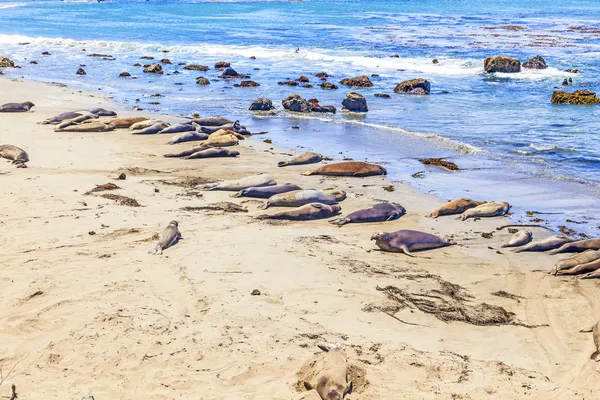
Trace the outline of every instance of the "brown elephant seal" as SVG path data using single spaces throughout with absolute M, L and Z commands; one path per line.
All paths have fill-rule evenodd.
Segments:
M 29 160 L 28 154 L 22 149 L 18 147 L 11 145 L 0 145 L 0 158 L 4 158 L 13 162 L 11 163 L 19 168 L 26 168 L 26 164 Z
M 311 203 L 286 211 L 279 212 L 271 215 L 261 215 L 256 218 L 261 219 L 268 219 L 291 220 L 313 220 L 333 217 L 341 211 L 341 207 L 338 205 L 328 205 L 320 203 Z
M 536 242 L 532 242 L 522 247 L 514 249 L 513 252 L 517 253 L 522 252 L 541 252 L 558 248 L 559 247 L 566 243 L 573 241 L 573 240 L 563 235 L 555 235 Z
M 476 207 L 487 202 L 484 201 L 476 201 L 471 199 L 465 198 L 461 198 L 452 201 L 445 204 L 435 211 L 425 216 L 431 218 L 436 218 L 440 216 L 459 214 L 461 214 L 467 210 Z
M 87 111 L 89 112 L 96 115 L 100 117 L 113 117 L 118 116 L 116 112 L 111 110 L 107 110 L 103 108 L 92 108 Z
M 78 117 L 72 119 L 66 120 L 56 125 L 55 131 L 60 131 L 65 128 L 72 125 L 76 125 L 97 118 L 99 118 L 93 114 L 87 113 L 86 114 L 78 116 Z
M 85 123 L 79 124 L 71 125 L 64 128 L 56 131 L 61 132 L 107 132 L 115 130 L 114 126 L 108 125 L 104 123 L 100 122 L 93 122 L 95 123 L 83 124 Z
M 26 112 L 30 111 L 31 108 L 35 106 L 32 102 L 28 101 L 21 103 L 7 103 L 0 106 L 0 112 L 9 113 Z
M 239 139 L 232 135 L 224 135 L 213 137 L 211 134 L 208 139 L 202 142 L 201 146 L 216 147 L 224 147 L 235 146 L 239 144 Z
M 386 175 L 387 173 L 386 169 L 378 165 L 365 162 L 348 161 L 333 164 L 325 165 L 315 170 L 302 172 L 301 175 L 314 175 L 337 176 L 343 176 L 364 177 L 378 175 Z
M 181 134 L 172 137 L 170 141 L 165 144 L 174 144 L 193 141 L 203 141 L 208 139 L 209 137 L 210 136 L 204 133 L 199 133 L 194 131 L 192 132 L 185 132 Z
M 221 116 L 215 116 L 213 117 L 209 117 L 192 119 L 190 122 L 193 122 L 201 126 L 220 126 L 233 123 L 235 122 Z
M 464 221 L 470 218 L 493 217 L 506 215 L 505 214 L 509 211 L 511 207 L 507 202 L 494 202 L 485 203 L 472 208 L 468 209 L 462 213 L 460 219 Z
M 228 157 L 237 157 L 240 153 L 237 151 L 221 148 L 206 148 L 208 149 L 201 150 L 183 158 L 188 160 L 193 159 L 209 158 Z
M 549 273 L 556 275 L 557 272 L 564 270 L 569 269 L 578 265 L 583 264 L 600 259 L 600 251 L 596 250 L 588 250 L 582 253 L 578 253 L 572 256 L 565 259 L 558 260 L 553 268 Z
M 240 191 L 231 197 L 241 197 L 262 198 L 267 199 L 274 195 L 279 194 L 285 193 L 293 191 L 302 190 L 302 188 L 295 184 L 291 183 L 285 183 L 285 184 L 262 187 L 251 187 Z
M 596 351 L 591 354 L 590 359 L 596 361 L 596 362 L 600 361 L 600 321 L 598 321 L 595 325 L 588 329 L 580 330 L 580 332 L 585 332 L 583 333 L 592 332 L 593 335 L 592 335 L 595 347 L 596 347 Z
M 227 129 L 220 129 L 215 132 L 211 134 L 210 133 L 210 138 L 217 138 L 223 136 L 233 136 L 237 138 L 239 140 L 245 140 L 244 136 L 234 131 Z
M 139 130 L 134 130 L 130 132 L 133 134 L 140 135 L 153 134 L 157 134 L 169 126 L 170 126 L 170 124 L 166 122 L 156 122 L 156 123 L 146 128 Z
M 300 165 L 316 163 L 323 161 L 323 157 L 321 154 L 314 152 L 307 152 L 294 157 L 287 161 L 278 162 L 278 167 L 282 167 L 296 165 Z
M 502 248 L 511 247 L 516 247 L 525 245 L 532 241 L 532 232 L 528 230 L 520 230 L 514 234 L 509 241 L 501 246 Z
M 371 240 L 375 240 L 377 245 L 381 250 L 391 252 L 400 252 L 410 256 L 412 251 L 429 250 L 456 244 L 455 241 L 443 239 L 437 236 L 423 232 L 411 230 L 400 230 L 398 231 L 389 233 L 381 232 L 372 235 Z
M 178 221 L 171 221 L 167 227 L 160 233 L 159 237 L 159 241 L 155 247 L 148 252 L 151 254 L 162 254 L 163 250 L 174 245 L 181 237 L 181 234 L 178 228 Z
M 246 127 L 241 125 L 237 119 L 235 122 L 222 125 L 218 126 L 202 126 L 194 123 L 199 131 L 204 133 L 211 134 L 215 132 L 220 129 L 228 129 L 236 132 L 242 134 L 246 135 L 250 134 Z
M 262 209 L 266 209 L 271 206 L 288 207 L 296 207 L 312 203 L 318 203 L 332 205 L 344 200 L 346 197 L 346 192 L 338 189 L 320 190 L 308 189 L 310 190 L 297 190 L 271 196 L 263 206 Z
M 252 187 L 258 187 L 271 186 L 276 185 L 276 180 L 269 175 L 263 174 L 258 175 L 250 176 L 234 180 L 225 181 L 218 183 L 213 183 L 205 185 L 202 189 L 209 191 L 213 190 L 234 191 L 238 191 Z
M 371 207 L 353 212 L 349 214 L 344 218 L 340 218 L 329 221 L 331 223 L 340 226 L 350 223 L 358 223 L 381 222 L 395 220 L 407 213 L 404 207 L 391 203 L 378 203 Z
M 163 122 L 163 121 L 147 119 L 133 124 L 129 127 L 130 132 L 131 131 L 137 130 L 141 130 L 149 127 L 159 122 Z
M 571 253 L 582 252 L 588 250 L 600 250 L 600 238 L 592 238 L 594 239 L 589 239 L 570 242 L 571 243 L 566 243 L 559 248 L 558 248 L 548 253 L 550 254 Z
M 577 265 L 569 269 L 565 269 L 557 271 L 555 275 L 579 275 L 592 273 L 600 269 L 600 259 L 597 260 Z M 589 277 L 586 279 L 590 279 Z
M 159 132 L 159 134 L 169 134 L 174 133 L 191 132 L 195 131 L 195 127 L 189 124 L 177 124 L 168 127 Z
M 306 389 L 316 391 L 322 400 L 341 400 L 352 390 L 352 382 L 348 380 L 348 366 L 347 357 L 340 344 L 323 344 L 318 346 L 324 352 L 308 365 L 304 379 L 302 383 Z
M 54 125 L 58 124 L 63 121 L 73 119 L 85 114 L 87 114 L 86 112 L 82 112 L 70 111 L 72 112 L 67 112 L 59 114 L 44 121 L 40 124 L 50 124 Z
M 127 117 L 123 118 L 118 118 L 113 120 L 108 124 L 114 127 L 116 129 L 126 129 L 137 123 L 144 121 L 146 121 L 149 119 L 146 117 Z

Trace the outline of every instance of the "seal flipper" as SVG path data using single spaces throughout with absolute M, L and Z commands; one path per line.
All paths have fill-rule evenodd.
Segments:
M 589 333 L 593 332 L 593 326 L 587 329 L 582 329 L 578 332 L 583 333 Z
M 409 250 L 406 245 L 402 245 L 400 248 L 401 252 L 411 257 L 415 257 Z
M 598 362 L 600 361 L 600 351 L 595 351 L 590 355 L 590 359 L 595 361 Z
M 337 218 L 327 221 L 332 224 L 336 225 L 340 227 L 350 222 L 347 218 Z
M 339 349 L 341 348 L 341 344 L 339 343 L 334 343 L 336 344 L 330 343 L 324 343 L 316 345 L 324 352 L 329 352 L 330 350 Z
M 315 171 L 313 170 L 309 170 L 311 171 L 306 171 L 299 173 L 304 176 L 308 176 L 313 175 Z

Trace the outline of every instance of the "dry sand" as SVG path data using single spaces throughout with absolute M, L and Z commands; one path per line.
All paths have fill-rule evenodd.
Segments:
M 4 378 L 0 396 L 10 396 L 10 385 L 15 383 L 20 399 L 79 399 L 90 394 L 96 399 L 285 399 L 314 398 L 314 393 L 299 393 L 296 388 L 303 366 L 319 353 L 318 342 L 340 342 L 348 353 L 354 390 L 349 399 L 596 399 L 600 393 L 599 364 L 588 359 L 594 348 L 591 335 L 578 333 L 600 318 L 600 295 L 597 282 L 546 274 L 559 256 L 531 253 L 516 254 L 498 247 L 510 234 L 497 231 L 490 240 L 480 236 L 507 222 L 502 218 L 462 222 L 450 217 L 433 220 L 422 217 L 445 201 L 413 192 L 408 186 L 395 183 L 393 193 L 382 189 L 391 183 L 380 176 L 361 179 L 300 176 L 306 166 L 276 168 L 276 163 L 292 152 L 253 139 L 240 142 L 238 159 L 178 160 L 161 157 L 167 151 L 192 147 L 188 144 L 165 146 L 168 136 L 134 136 L 122 130 L 108 133 L 57 133 L 39 122 L 62 111 L 99 106 L 118 108 L 103 97 L 63 87 L 4 79 L 0 81 L 0 103 L 29 100 L 38 105 L 28 114 L 0 114 L 0 142 L 24 147 L 32 159 L 25 170 L 1 161 L 0 236 L 0 366 Z M 231 197 L 229 192 L 201 192 L 193 183 L 241 177 L 266 171 L 280 182 L 294 182 L 305 188 L 339 187 L 348 191 L 348 199 L 341 204 L 344 213 L 371 205 L 376 198 L 398 202 L 408 210 L 407 215 L 393 222 L 335 227 L 324 221 L 271 223 L 254 220 L 263 201 Z M 441 235 L 453 235 L 459 245 L 421 253 L 416 258 L 380 252 L 369 239 L 373 232 L 416 229 Z M 156 234 L 172 219 L 178 220 L 184 239 L 160 256 L 148 255 Z M 111 193 L 135 198 L 143 207 L 128 207 L 85 192 L 109 181 L 121 187 Z M 242 205 L 248 212 L 229 212 L 202 208 L 222 201 Z M 500 290 L 519 297 L 508 298 L 492 295 Z M 122 171 L 128 175 L 125 181 L 114 180 Z M 548 232 L 534 230 L 538 238 Z M 261 296 L 250 295 L 257 288 Z

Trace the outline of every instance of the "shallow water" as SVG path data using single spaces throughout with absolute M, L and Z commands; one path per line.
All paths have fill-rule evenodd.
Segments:
M 590 234 L 597 234 L 600 186 L 600 148 L 597 137 L 600 126 L 600 107 L 553 106 L 549 100 L 552 92 L 566 77 L 574 80 L 569 90 L 585 87 L 599 92 L 600 8 L 599 1 L 442 1 L 327 1 L 283 2 L 111 1 L 101 3 L 80 1 L 29 1 L 0 3 L 0 46 L 24 68 L 5 74 L 74 85 L 95 90 L 99 86 L 123 103 L 161 112 L 208 115 L 226 113 L 245 121 L 253 130 L 268 130 L 277 143 L 310 147 L 333 156 L 341 152 L 347 157 L 385 162 L 392 178 L 401 179 L 423 190 L 448 198 L 466 195 L 487 199 L 507 200 L 515 205 L 514 215 L 523 215 L 527 209 L 566 213 L 551 218 L 556 224 L 570 218 L 589 223 L 570 226 Z M 342 77 L 377 74 L 372 88 L 358 90 L 368 99 L 370 112 L 360 118 L 339 112 L 334 116 L 289 117 L 282 113 L 275 117 L 253 118 L 246 108 L 256 97 L 269 97 L 276 104 L 293 92 L 339 108 L 348 87 L 333 91 L 321 90 L 313 73 L 327 71 L 332 77 L 328 80 L 337 84 Z M 483 75 L 483 58 L 501 53 L 524 60 L 541 53 L 551 68 L 539 71 L 526 70 L 516 74 Z M 219 71 L 184 71 L 178 62 L 212 65 L 223 59 L 262 85 L 257 88 L 234 88 L 232 83 L 217 78 Z M 428 169 L 424 179 L 411 179 L 410 174 L 424 169 L 415 159 L 422 156 L 449 156 L 467 171 L 454 174 Z M 403 96 L 392 93 L 397 82 L 416 77 L 426 77 L 432 84 L 431 96 Z M 174 64 L 164 66 L 165 76 L 148 76 L 132 65 L 142 56 L 170 59 Z M 276 82 L 300 77 L 308 76 L 315 88 L 279 86 Z M 86 56 L 94 51 L 115 56 L 114 62 Z M 209 77 L 211 85 L 202 88 L 194 83 L 197 76 Z M 75 76 L 78 65 L 84 63 L 88 76 Z M 125 70 L 140 79 L 117 78 Z M 562 72 L 569 67 L 582 70 L 579 75 Z M 374 93 L 389 93 L 392 99 L 375 98 Z M 285 130 L 293 124 L 304 128 L 298 131 Z M 147 97 L 155 92 L 164 95 L 159 99 Z

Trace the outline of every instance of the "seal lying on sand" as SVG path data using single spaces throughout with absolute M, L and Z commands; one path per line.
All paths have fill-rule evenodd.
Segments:
M 513 247 L 522 246 L 528 244 L 532 239 L 532 232 L 528 230 L 521 230 L 517 232 L 516 232 L 507 243 L 503 244 L 501 247 L 505 248 L 508 247 Z
M 157 134 L 169 126 L 170 126 L 170 124 L 166 122 L 156 122 L 156 123 L 146 128 L 139 130 L 132 130 L 131 133 L 134 134 L 140 135 L 151 134 Z
M 80 124 L 87 121 L 88 121 L 99 118 L 95 115 L 90 113 L 86 113 L 86 114 L 80 116 L 72 119 L 66 120 L 56 125 L 55 131 L 60 131 L 68 126 Z
M 465 198 L 460 198 L 445 204 L 435 211 L 425 217 L 435 218 L 446 215 L 461 214 L 467 210 L 476 207 L 487 202 L 484 201 L 476 201 L 471 199 Z
M 381 232 L 372 235 L 371 240 L 375 240 L 378 247 L 382 250 L 392 252 L 400 252 L 410 256 L 412 251 L 426 250 L 438 248 L 456 244 L 453 240 L 446 240 L 434 235 L 423 232 L 411 230 L 399 230 L 399 231 L 388 233 Z
M 600 259 L 598 259 L 593 261 L 582 264 L 577 265 L 569 269 L 565 269 L 557 271 L 556 275 L 574 275 L 589 274 L 582 278 L 587 279 L 593 278 L 588 275 L 600 269 Z
M 318 203 L 311 203 L 300 207 L 270 215 L 261 215 L 256 218 L 261 219 L 270 219 L 293 220 L 312 220 L 316 219 L 329 218 L 336 215 L 341 211 L 341 207 L 338 205 L 329 205 Z
M 0 106 L 0 112 L 28 112 L 31 108 L 35 106 L 32 102 L 26 101 L 28 102 L 18 103 L 8 103 Z
M 386 169 L 378 165 L 364 162 L 349 161 L 347 162 L 342 162 L 333 164 L 325 165 L 315 170 L 302 172 L 301 175 L 315 175 L 338 176 L 343 176 L 364 177 L 378 175 L 386 175 L 387 173 Z
M 185 157 L 189 156 L 199 151 L 204 150 L 211 147 L 227 147 L 236 145 L 240 142 L 234 137 L 230 135 L 226 136 L 222 136 L 214 138 L 210 137 L 202 142 L 202 143 L 187 150 L 182 151 L 178 153 L 169 153 L 164 155 L 164 157 L 168 158 Z
M 258 187 L 271 186 L 276 185 L 276 181 L 270 176 L 266 174 L 262 174 L 258 175 L 250 176 L 234 180 L 225 181 L 218 183 L 213 183 L 205 185 L 203 189 L 208 191 L 213 190 L 238 191 L 252 187 Z
M 548 253 L 551 254 L 567 253 L 582 252 L 588 250 L 600 250 L 600 238 L 592 238 L 594 239 L 589 239 L 570 242 L 565 244 L 559 248 L 556 249 Z
M 159 237 L 159 241 L 155 247 L 149 251 L 149 254 L 162 254 L 163 250 L 173 245 L 181 238 L 181 234 L 178 228 L 178 221 L 171 221 L 167 227 L 160 233 Z
M 581 264 L 583 264 L 594 261 L 600 258 L 600 251 L 596 250 L 588 250 L 584 252 L 576 254 L 568 258 L 559 260 L 556 263 L 554 267 L 549 273 L 556 275 L 560 271 L 569 269 Z
M 348 368 L 347 357 L 340 344 L 325 344 L 317 346 L 326 353 L 318 356 L 316 360 L 311 363 L 304 385 L 307 389 L 316 391 L 322 400 L 342 400 L 346 394 L 350 392 L 352 387 L 352 382 L 348 380 Z
M 573 241 L 573 240 L 563 235 L 555 235 L 536 242 L 532 242 L 523 247 L 517 248 L 512 251 L 516 253 L 530 251 L 533 252 L 541 252 L 558 248 L 564 244 Z
M 267 199 L 275 195 L 289 192 L 293 191 L 302 190 L 298 185 L 291 183 L 286 183 L 284 184 L 271 186 L 261 187 L 251 187 L 240 191 L 231 197 L 243 197 L 262 198 Z
M 103 108 L 94 108 L 87 110 L 91 113 L 96 115 L 100 117 L 102 116 L 107 117 L 113 117 L 117 115 L 117 113 L 111 110 L 107 110 Z
M 137 130 L 141 130 L 149 127 L 155 124 L 164 121 L 146 119 L 146 120 L 132 124 L 128 129 L 132 131 Z
M 214 117 L 209 117 L 193 119 L 189 122 L 193 122 L 201 126 L 221 126 L 227 124 L 231 124 L 235 122 L 221 116 L 216 116 Z
M 194 131 L 192 132 L 185 132 L 176 136 L 172 137 L 170 141 L 165 144 L 174 144 L 192 141 L 201 141 L 209 139 L 209 135 L 203 133 L 199 133 Z
M 26 168 L 26 164 L 29 160 L 28 154 L 22 149 L 18 147 L 11 145 L 0 145 L 0 157 L 13 161 L 11 162 L 19 168 Z
M 344 218 L 340 218 L 329 221 L 331 223 L 340 226 L 350 223 L 377 222 L 389 221 L 397 219 L 404 215 L 407 211 L 402 206 L 390 203 L 378 203 L 371 207 L 353 212 Z
M 212 158 L 225 157 L 237 157 L 240 153 L 237 151 L 221 148 L 207 148 L 207 149 L 196 152 L 190 155 L 182 158 L 189 160 L 190 159 Z
M 129 128 L 133 125 L 140 122 L 145 121 L 149 120 L 148 119 L 147 117 L 128 117 L 124 118 L 119 118 L 111 121 L 109 124 L 110 125 L 117 129 L 124 129 Z
M 87 112 L 78 112 L 70 111 L 72 112 L 68 112 L 62 113 L 46 120 L 41 123 L 44 124 L 50 124 L 54 125 L 58 124 L 63 121 L 73 119 L 85 114 L 87 114 Z
M 239 140 L 245 140 L 245 138 L 243 135 L 231 130 L 227 129 L 220 129 L 215 132 L 211 134 L 210 133 L 210 138 L 213 139 L 223 136 L 233 136 L 237 138 Z
M 178 124 L 167 127 L 158 133 L 160 134 L 166 134 L 175 133 L 188 132 L 195 131 L 195 127 L 193 125 L 187 124 Z
M 460 219 L 464 221 L 470 218 L 483 217 L 488 217 L 503 216 L 508 212 L 511 207 L 508 203 L 504 202 L 488 202 L 467 210 L 462 213 Z
M 593 339 L 596 350 L 595 352 L 591 354 L 590 359 L 596 361 L 596 362 L 600 361 L 600 321 L 598 321 L 595 325 L 588 329 L 580 330 L 580 332 L 585 332 L 583 333 L 592 332 L 593 334 Z
M 107 132 L 115 130 L 114 126 L 109 125 L 99 122 L 95 122 L 95 123 L 71 125 L 66 127 L 62 129 L 55 129 L 55 131 L 60 132 Z
M 251 133 L 243 126 L 236 120 L 235 122 L 213 127 L 199 125 L 194 123 L 199 131 L 204 133 L 211 134 L 215 132 L 220 129 L 228 129 L 244 135 L 248 135 Z
M 320 162 L 324 159 L 322 155 L 314 152 L 306 152 L 295 157 L 287 161 L 278 162 L 278 167 L 282 167 L 294 165 L 300 165 L 316 163 Z
M 332 205 L 344 200 L 346 197 L 346 192 L 337 189 L 323 190 L 317 190 L 311 189 L 309 190 L 300 190 L 274 195 L 269 198 L 262 208 L 262 209 L 266 209 L 271 206 L 290 207 L 296 207 L 311 203 L 318 203 Z

